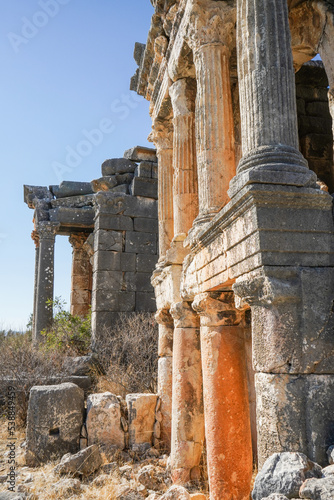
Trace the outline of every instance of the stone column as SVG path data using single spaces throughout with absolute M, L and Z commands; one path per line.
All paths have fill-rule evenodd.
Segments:
M 192 225 L 195 218 L 198 214 L 198 191 L 197 172 L 196 151 L 195 128 L 195 113 L 196 83 L 194 79 L 188 78 L 177 80 L 170 88 L 169 93 L 171 98 L 174 115 L 173 123 L 174 127 L 173 156 L 174 177 L 173 182 L 174 222 L 174 237 L 183 235 L 185 237 Z
M 308 170 L 306 161 L 298 150 L 298 136 L 294 72 L 292 56 L 287 1 L 277 2 L 270 0 L 238 0 L 237 27 L 238 66 L 240 101 L 243 157 L 238 166 L 239 178 L 232 184 L 230 193 L 232 197 L 244 185 L 251 182 L 279 183 L 300 186 L 313 184 L 317 178 Z
M 199 199 L 199 215 L 198 222 L 210 220 L 229 200 L 227 192 L 230 181 L 235 174 L 235 147 L 229 61 L 230 55 L 229 48 L 220 41 L 211 43 L 205 40 L 205 44 L 199 46 L 195 52 L 194 57 L 197 81 L 196 116 L 196 129 Z
M 71 299 L 71 314 L 82 317 L 86 316 L 88 314 L 91 303 L 92 285 L 92 265 L 91 267 L 89 256 L 83 247 L 87 239 L 88 235 L 87 233 L 74 233 L 69 237 L 69 241 L 73 249 L 72 254 Z
M 52 324 L 53 312 L 52 304 L 47 304 L 47 301 L 53 301 L 54 281 L 54 248 L 56 232 L 60 225 L 49 222 L 42 222 L 37 225 L 36 229 L 39 237 L 39 245 L 38 274 L 36 300 L 35 318 L 34 322 L 35 328 L 33 339 L 36 343 L 42 341 L 41 331 L 47 328 Z
M 169 120 L 164 121 L 156 120 L 153 126 L 153 130 L 149 138 L 155 145 L 157 149 L 158 165 L 158 207 L 159 229 L 159 260 L 163 260 L 169 247 L 174 235 L 173 224 L 173 125 Z
M 33 307 L 32 322 L 32 333 L 34 337 L 35 335 L 35 323 L 36 315 L 37 293 L 38 279 L 39 257 L 39 238 L 38 233 L 36 230 L 32 231 L 31 236 L 35 244 L 35 264 L 34 285 Z
M 161 401 L 161 405 L 160 410 L 162 414 L 161 431 L 161 436 L 160 440 L 163 444 L 166 451 L 170 452 L 171 446 L 171 432 L 172 410 L 172 385 L 173 341 L 173 336 L 174 326 L 173 319 L 167 309 L 162 309 L 157 312 L 155 318 L 159 325 L 159 338 L 158 353 L 159 357 L 158 366 L 158 394 Z
M 201 361 L 199 327 L 199 319 L 188 302 L 180 302 L 173 305 L 170 311 L 174 321 L 173 360 L 172 419 L 171 466 L 173 483 L 184 484 L 199 477 L 199 467 L 204 441 L 204 426 Z
M 212 292 L 198 295 L 193 303 L 193 307 L 201 316 L 201 344 L 205 421 L 205 428 L 210 496 L 210 500 L 229 500 L 233 498 L 244 500 L 249 499 L 253 463 L 249 406 L 244 343 L 244 329 L 241 324 L 242 314 L 234 308 L 233 292 Z

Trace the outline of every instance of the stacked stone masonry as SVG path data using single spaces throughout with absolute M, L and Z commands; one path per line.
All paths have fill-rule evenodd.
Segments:
M 48 327 L 52 320 L 52 305 L 47 301 L 53 300 L 54 260 L 54 248 L 56 235 L 67 235 L 73 248 L 72 269 L 71 311 L 72 315 L 85 316 L 91 307 L 92 316 L 93 347 L 98 341 L 103 329 L 111 327 L 115 319 L 115 315 L 121 312 L 148 311 L 155 312 L 155 300 L 153 288 L 150 281 L 152 272 L 157 260 L 158 246 L 157 193 L 158 164 L 155 150 L 138 146 L 125 152 L 124 157 L 107 160 L 102 164 L 102 177 L 89 183 L 62 181 L 59 186 L 42 187 L 32 186 L 24 186 L 25 201 L 34 211 L 34 230 L 32 234 L 36 247 L 33 335 L 35 341 L 40 341 L 42 331 Z
M 150 138 L 156 147 L 159 160 L 159 259 L 152 278 L 157 304 L 159 328 L 159 364 L 158 383 L 162 417 L 161 428 L 171 443 L 171 466 L 174 483 L 183 484 L 196 478 L 205 433 L 210 495 L 211 500 L 249 499 L 253 462 L 261 468 L 267 458 L 275 452 L 301 452 L 322 465 L 326 463 L 326 448 L 333 443 L 333 353 L 334 249 L 332 203 L 333 183 L 334 7 L 330 1 L 275 0 L 151 0 L 155 10 L 146 45 L 136 43 L 134 56 L 139 68 L 131 81 L 131 89 L 149 100 L 152 125 Z M 322 60 L 311 61 L 319 53 Z

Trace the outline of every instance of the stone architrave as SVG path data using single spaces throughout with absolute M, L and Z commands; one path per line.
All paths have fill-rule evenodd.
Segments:
M 173 189 L 174 215 L 174 236 L 186 235 L 191 227 L 195 218 L 198 214 L 198 191 L 197 172 L 196 151 L 195 128 L 195 110 L 196 88 L 196 80 L 189 78 L 185 78 L 179 80 L 172 85 L 169 90 L 173 108 L 174 116 L 173 122 L 174 128 L 173 163 L 174 170 Z
M 86 251 L 84 245 L 87 239 L 88 235 L 87 233 L 72 233 L 69 239 L 73 249 L 72 256 L 72 272 L 71 295 L 71 314 L 82 317 L 86 316 L 88 314 L 91 303 L 92 285 L 92 268 L 89 256 Z
M 160 411 L 162 415 L 161 428 L 161 435 L 160 439 L 166 449 L 170 452 L 171 444 L 171 432 L 172 410 L 172 390 L 173 336 L 174 326 L 173 319 L 167 309 L 161 309 L 156 313 L 155 318 L 159 326 L 159 336 L 158 353 L 159 357 L 158 364 L 158 395 L 161 401 Z
M 234 127 L 230 78 L 230 60 L 231 32 L 233 32 L 234 16 L 234 10 L 229 4 L 218 9 L 213 9 L 211 13 L 206 15 L 202 2 L 194 2 L 199 4 L 200 13 L 192 16 L 197 20 L 190 23 L 189 31 L 189 43 L 193 50 L 197 85 L 196 108 L 196 137 L 197 149 L 199 212 L 197 222 L 205 222 L 209 220 L 229 201 L 228 190 L 229 183 L 235 174 L 236 169 L 235 158 L 235 146 Z M 217 121 L 212 117 L 218 117 Z
M 188 302 L 180 302 L 173 304 L 170 312 L 174 320 L 173 359 L 172 417 L 171 452 L 172 481 L 177 484 L 185 484 L 199 475 L 198 467 L 200 463 L 204 440 L 204 425 L 203 402 L 201 357 L 200 344 L 199 318 Z
M 39 238 L 38 276 L 37 281 L 36 306 L 34 313 L 34 327 L 33 338 L 35 342 L 40 342 L 42 338 L 41 331 L 47 328 L 51 325 L 53 317 L 53 309 L 52 304 L 54 288 L 54 248 L 56 233 L 59 227 L 58 223 L 46 222 L 40 222 L 36 228 Z
M 201 344 L 205 421 L 205 429 L 210 496 L 211 500 L 228 500 L 232 498 L 236 498 L 245 500 L 249 498 L 253 461 L 248 393 L 245 359 L 245 347 L 244 328 L 242 324 L 242 314 L 234 307 L 233 292 L 211 292 L 197 295 L 192 305 L 201 317 Z
M 157 148 L 158 166 L 158 208 L 159 230 L 159 260 L 163 260 L 174 236 L 173 221 L 174 220 L 173 213 L 173 125 L 169 119 L 164 121 L 156 120 L 153 126 L 153 130 L 148 139 L 153 142 Z

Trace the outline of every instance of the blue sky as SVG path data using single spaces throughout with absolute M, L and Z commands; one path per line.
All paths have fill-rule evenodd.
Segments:
M 139 144 L 148 146 L 147 137 L 151 128 L 147 102 L 129 90 L 129 80 L 137 68 L 132 56 L 135 41 L 145 43 L 153 10 L 149 0 L 11 0 L 1 3 L 0 32 L 0 51 L 1 69 L 0 92 L 1 119 L 0 124 L 1 194 L 0 247 L 0 328 L 24 329 L 32 309 L 34 270 L 34 245 L 30 237 L 33 212 L 23 203 L 23 184 L 42 185 L 58 184 L 61 179 L 89 181 L 100 176 L 100 166 L 104 159 L 123 156 L 124 150 Z M 55 284 L 55 295 L 62 296 L 69 304 L 71 248 L 67 238 L 59 236 L 56 241 Z M 104 118 L 113 122 L 112 132 L 103 135 L 103 141 L 81 157 L 78 165 L 69 167 L 66 163 L 66 152 L 76 149 L 87 133 L 99 127 Z M 60 165 L 65 165 L 68 169 L 63 173 Z

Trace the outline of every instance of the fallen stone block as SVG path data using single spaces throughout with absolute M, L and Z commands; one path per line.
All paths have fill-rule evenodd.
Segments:
M 60 480 L 53 485 L 52 489 L 57 496 L 58 494 L 58 498 L 68 498 L 72 496 L 72 495 L 76 495 L 80 493 L 82 488 L 81 487 L 81 483 L 78 479 L 74 479 L 68 478 L 69 479 L 64 479 Z
M 27 464 L 33 466 L 39 465 L 55 458 L 59 458 L 68 452 L 75 453 L 79 448 L 79 444 L 80 432 L 83 421 L 84 399 L 84 391 L 72 383 L 64 383 L 59 385 L 41 386 L 36 386 L 31 389 L 28 409 L 27 424 L 27 435 L 26 458 Z
M 303 484 L 300 489 L 299 494 L 302 499 L 319 500 L 334 500 L 334 476 L 328 476 L 328 477 L 317 479 L 307 479 Z
M 55 467 L 54 472 L 57 474 L 70 474 L 74 476 L 90 475 L 94 472 L 99 469 L 102 464 L 102 458 L 98 446 L 94 444 L 82 450 L 75 454 L 67 454 L 63 456 L 60 463 Z
M 116 186 L 117 184 L 116 176 L 105 176 L 98 179 L 91 181 L 92 190 L 95 192 L 103 191 L 107 191 Z
M 298 498 L 299 494 L 299 489 L 306 479 L 313 478 L 317 478 L 321 477 L 321 467 L 317 464 L 309 460 L 304 453 L 284 452 L 274 454 L 266 460 L 261 470 L 256 478 L 252 495 L 252 500 L 260 500 L 274 493 L 279 493 L 291 498 Z
M 155 409 L 157 401 L 157 395 L 153 394 L 130 394 L 126 396 L 126 400 L 128 409 L 129 429 L 129 446 L 134 449 L 136 446 L 148 443 L 152 446 L 155 417 Z
M 114 159 L 109 159 L 103 162 L 101 168 L 102 172 L 102 176 L 111 176 L 117 174 L 129 173 L 133 173 L 136 167 L 136 163 L 126 158 L 116 158 Z
M 333 464 L 331 465 L 330 465 L 322 469 L 322 473 L 323 477 L 326 477 L 330 475 L 334 475 L 334 464 Z
M 146 161 L 150 161 L 157 164 L 156 150 L 152 148 L 143 147 L 139 146 L 136 146 L 136 147 L 129 149 L 124 152 L 124 158 L 126 158 L 133 161 L 139 162 Z
M 87 376 L 94 370 L 101 369 L 96 355 L 86 355 L 88 356 L 66 357 L 64 360 L 62 368 L 65 373 L 69 375 L 78 376 Z
M 109 392 L 98 394 L 92 394 L 87 397 L 87 418 L 86 425 L 88 436 L 88 445 L 99 444 L 110 446 L 113 446 L 119 449 L 124 449 L 124 432 L 121 426 L 121 406 L 117 397 L 113 394 Z

